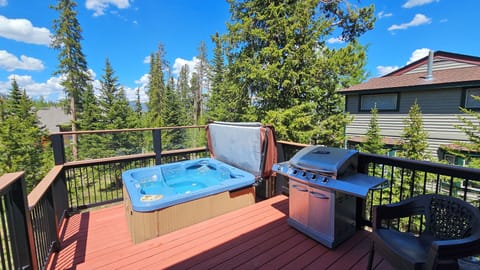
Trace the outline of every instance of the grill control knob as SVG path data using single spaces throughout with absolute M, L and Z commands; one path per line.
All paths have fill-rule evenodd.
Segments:
M 322 183 L 327 183 L 328 182 L 328 178 L 326 177 L 325 177 L 322 179 Z

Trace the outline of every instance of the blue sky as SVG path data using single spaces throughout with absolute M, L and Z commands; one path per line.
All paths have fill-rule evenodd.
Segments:
M 78 0 L 78 18 L 83 31 L 82 48 L 98 88 L 98 80 L 102 77 L 106 58 L 108 57 L 119 80 L 131 100 L 135 97 L 135 89 L 146 85 L 149 66 L 147 57 L 156 50 L 159 43 L 165 44 L 166 58 L 175 72 L 184 64 L 193 65 L 200 41 L 205 41 L 211 58 L 213 46 L 210 38 L 215 32 L 226 33 L 226 23 L 230 17 L 228 4 L 221 0 Z M 449 0 L 391 0 L 365 1 L 349 0 L 352 4 L 363 6 L 374 3 L 377 20 L 375 28 L 360 38 L 362 44 L 368 45 L 367 71 L 370 77 L 377 77 L 401 67 L 426 55 L 429 50 L 439 50 L 475 56 L 480 56 L 478 11 L 480 10 L 480 1 L 476 0 L 453 1 Z M 55 0 L 0 0 L 0 93 L 5 93 L 11 88 L 11 79 L 15 78 L 22 89 L 26 89 L 28 95 L 34 98 L 42 96 L 49 100 L 55 100 L 64 96 L 59 77 L 52 75 L 57 66 L 57 52 L 49 47 L 49 36 L 52 32 L 52 21 L 59 15 L 48 7 L 55 4 Z M 328 37 L 330 47 L 339 47 L 344 45 L 336 36 Z M 145 101 L 145 94 L 142 90 L 142 97 Z

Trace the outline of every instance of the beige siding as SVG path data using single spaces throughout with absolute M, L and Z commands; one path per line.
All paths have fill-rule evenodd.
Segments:
M 434 60 L 434 61 L 432 69 L 433 71 L 450 69 L 455 68 L 462 68 L 474 66 L 476 65 L 455 61 L 451 60 L 439 59 Z M 426 63 L 410 71 L 405 73 L 406 74 L 421 73 L 427 74 L 428 63 Z
M 428 137 L 429 149 L 433 157 L 437 157 L 437 151 L 439 146 L 443 144 L 449 144 L 460 141 L 468 141 L 468 139 L 463 132 L 460 131 L 454 126 L 462 124 L 457 117 L 459 115 L 478 123 L 478 121 L 473 117 L 461 114 L 423 114 L 423 122 L 424 128 L 428 133 Z M 382 136 L 400 138 L 404 127 L 403 121 L 407 116 L 407 114 L 378 114 L 378 121 Z M 351 124 L 347 126 L 346 132 L 347 136 L 360 136 L 365 135 L 369 125 L 370 118 L 370 114 L 353 114 L 355 118 Z

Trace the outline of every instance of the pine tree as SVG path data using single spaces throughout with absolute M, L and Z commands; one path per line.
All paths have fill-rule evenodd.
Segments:
M 127 117 L 133 113 L 133 111 L 129 105 L 123 88 L 119 85 L 118 80 L 108 58 L 107 58 L 105 63 L 104 74 L 100 82 L 101 86 L 99 98 L 99 103 L 101 114 L 103 118 L 102 125 L 103 123 L 103 129 L 122 129 L 131 127 L 132 125 L 127 122 Z
M 197 57 L 198 61 L 196 64 L 195 69 L 197 78 L 196 83 L 199 85 L 195 86 L 192 85 L 193 93 L 193 122 L 196 126 L 200 121 L 203 115 L 204 99 L 204 93 L 209 93 L 209 73 L 210 69 L 207 57 L 207 49 L 204 41 L 201 41 L 198 50 L 199 53 Z
M 177 86 L 177 92 L 179 93 L 179 97 L 181 105 L 181 107 L 177 109 L 182 110 L 182 113 L 185 118 L 182 122 L 187 125 L 193 124 L 193 117 L 191 116 L 193 111 L 193 102 L 192 93 L 190 92 L 189 79 L 189 74 L 190 74 L 188 65 L 184 65 L 181 69 L 178 77 Z
M 44 128 L 39 126 L 39 121 L 32 100 L 27 96 L 25 91 L 22 92 L 14 79 L 10 93 L 2 103 L 0 127 L 0 175 L 11 172 L 21 171 L 25 171 L 27 189 L 30 190 L 42 179 L 48 169 L 47 166 L 52 164 L 44 162 L 51 154 L 48 144 L 44 143 L 47 134 Z
M 480 112 L 476 111 L 462 107 L 460 107 L 460 111 L 467 116 L 462 116 L 458 115 L 457 118 L 463 123 L 460 125 L 454 125 L 454 127 L 461 131 L 465 133 L 469 140 L 469 143 L 456 142 L 460 145 L 466 149 L 471 152 L 480 152 Z M 468 166 L 474 168 L 480 168 L 480 158 L 473 158 L 458 151 L 451 151 L 456 155 L 461 156 L 468 159 Z M 476 101 L 480 100 L 480 96 L 472 96 Z
M 232 104 L 235 103 L 231 97 L 227 83 L 225 80 L 226 74 L 226 68 L 224 63 L 223 48 L 220 35 L 217 33 L 211 38 L 215 45 L 211 67 L 211 86 L 206 106 L 207 110 L 206 114 L 208 119 L 220 121 L 234 121 L 235 117 L 232 113 Z
M 382 141 L 382 137 L 380 134 L 380 130 L 378 122 L 378 110 L 375 105 L 371 110 L 371 116 L 366 136 L 367 140 L 366 141 L 361 147 L 361 151 L 363 151 L 369 153 L 377 154 L 381 154 L 384 152 L 383 147 L 384 149 L 384 144 Z
M 185 115 L 183 115 L 183 110 L 179 109 L 181 108 L 180 94 L 175 90 L 175 80 L 171 75 L 167 83 L 165 91 L 166 108 L 163 112 L 162 118 L 166 126 L 180 126 L 184 125 Z M 186 133 L 184 129 L 174 129 L 162 133 L 162 144 L 165 149 L 180 149 L 185 148 L 185 135 Z
M 93 87 L 88 87 L 86 91 L 84 91 L 81 97 L 84 102 L 83 109 L 77 122 L 78 126 L 81 130 L 98 130 L 103 129 L 102 120 L 103 120 L 97 98 L 94 93 Z M 97 134 L 84 134 L 79 137 L 78 141 L 79 151 L 79 157 L 82 159 L 92 159 L 112 156 L 112 151 L 106 147 L 107 140 L 104 136 Z
M 72 131 L 76 131 L 77 113 L 82 111 L 83 103 L 81 99 L 83 92 L 85 92 L 91 83 L 91 79 L 87 67 L 87 62 L 80 43 L 82 39 L 82 31 L 79 23 L 76 17 L 77 15 L 76 9 L 77 3 L 73 0 L 58 0 L 57 6 L 51 6 L 51 8 L 60 13 L 58 18 L 53 21 L 53 33 L 51 46 L 55 49 L 59 51 L 58 57 L 59 63 L 58 68 L 54 73 L 54 75 L 66 76 L 61 83 L 69 99 L 69 108 L 72 119 Z M 73 158 L 76 159 L 78 154 L 76 149 L 77 139 L 77 135 L 72 135 L 72 150 Z
M 192 113 L 192 120 L 194 125 L 198 125 L 198 120 L 200 117 L 200 108 L 201 104 L 200 101 L 201 95 L 200 97 L 201 89 L 201 79 L 196 71 L 191 74 L 190 85 L 190 91 L 192 98 L 193 102 Z
M 165 104 L 165 86 L 163 69 L 167 66 L 164 59 L 165 55 L 163 44 L 159 44 L 157 52 L 151 54 L 150 62 L 150 66 L 148 90 L 147 95 L 148 93 L 149 100 L 147 104 L 148 112 L 148 122 L 150 127 L 160 127 L 164 125 L 163 121 L 161 117 L 163 108 Z
M 338 94 L 336 90 L 360 81 L 364 78 L 365 48 L 357 43 L 358 36 L 373 28 L 374 17 L 373 5 L 363 8 L 357 8 L 344 1 L 333 1 L 328 3 L 306 0 L 278 2 L 255 0 L 247 0 L 241 1 L 229 0 L 232 15 L 231 22 L 227 26 L 229 31 L 223 39 L 227 41 L 225 49 L 228 62 L 228 79 L 232 81 L 238 94 L 234 102 L 245 103 L 245 97 L 250 98 L 249 119 L 262 121 L 269 111 L 285 112 L 289 109 L 298 106 L 295 111 L 314 114 L 312 130 L 305 130 L 320 139 L 320 143 L 336 145 L 340 145 L 345 124 L 352 119 L 343 112 L 343 97 Z M 341 49 L 329 49 L 326 43 L 326 38 L 340 32 L 340 36 L 347 44 Z M 305 103 L 313 103 L 314 112 L 308 112 L 303 107 Z M 308 118 L 308 115 L 300 115 L 301 118 Z
M 130 122 L 129 116 L 133 114 L 133 110 L 130 106 L 126 97 L 124 89 L 119 85 L 118 80 L 108 58 L 106 58 L 104 72 L 100 81 L 101 85 L 99 99 L 99 106 L 101 118 L 101 129 L 122 129 L 134 127 L 135 123 Z M 133 146 L 127 133 L 113 133 L 108 136 L 109 141 L 106 146 L 109 149 L 114 150 L 113 155 L 120 155 L 130 153 Z
M 425 160 L 429 158 L 426 152 L 428 145 L 427 139 L 429 134 L 424 130 L 422 116 L 420 108 L 416 100 L 409 110 L 408 117 L 404 121 L 404 127 L 402 137 L 402 149 L 401 154 L 405 157 L 410 159 L 419 160 Z
M 455 125 L 455 127 L 465 133 L 469 139 L 469 143 L 461 145 L 474 152 L 480 152 L 480 112 L 476 111 L 462 107 L 460 107 L 460 111 L 466 115 L 471 117 L 457 116 L 457 117 L 464 125 Z M 480 96 L 472 96 L 476 101 L 480 100 Z
M 142 119 L 141 118 L 143 114 L 143 107 L 141 102 L 140 89 L 141 88 L 137 87 L 136 92 L 136 98 L 135 103 L 134 110 L 138 119 Z M 135 127 L 141 127 L 140 125 L 136 125 Z

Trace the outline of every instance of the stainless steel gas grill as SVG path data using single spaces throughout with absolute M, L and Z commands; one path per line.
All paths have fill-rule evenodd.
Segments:
M 320 146 L 308 146 L 298 152 L 290 161 L 274 164 L 272 170 L 289 178 L 289 214 L 288 223 L 295 228 L 328 247 L 333 248 L 354 234 L 356 229 L 356 197 L 365 198 L 369 190 L 385 183 L 385 179 L 357 173 L 358 161 L 358 151 Z

